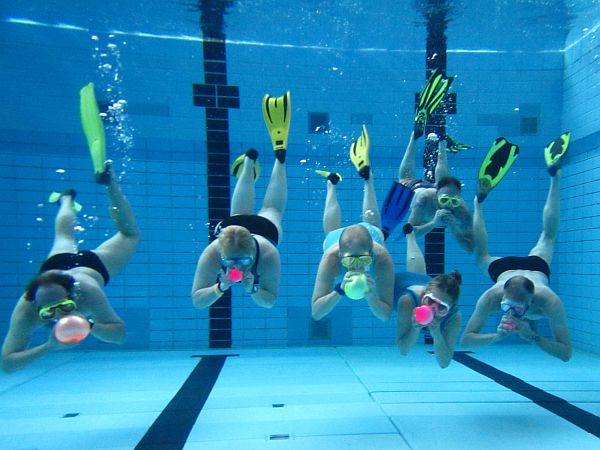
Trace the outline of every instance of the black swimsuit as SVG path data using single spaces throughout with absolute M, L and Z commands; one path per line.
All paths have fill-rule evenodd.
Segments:
M 509 270 L 526 270 L 542 272 L 550 279 L 550 269 L 546 261 L 542 258 L 538 256 L 517 257 L 513 256 L 508 256 L 496 260 L 491 263 L 488 268 L 488 273 L 493 282 L 496 282 L 499 276 L 503 273 Z
M 269 220 L 261 216 L 255 215 L 244 215 L 240 214 L 231 216 L 221 221 L 215 228 L 215 236 L 223 229 L 231 225 L 237 225 L 246 228 L 252 234 L 258 235 L 263 237 L 270 241 L 273 245 L 277 246 L 279 239 L 279 233 L 277 227 Z
M 107 285 L 110 279 L 108 271 L 96 253 L 92 251 L 81 251 L 77 253 L 59 253 L 48 258 L 41 266 L 39 272 L 40 274 L 50 270 L 69 270 L 78 267 L 85 267 L 96 271 L 104 278 L 104 285 Z

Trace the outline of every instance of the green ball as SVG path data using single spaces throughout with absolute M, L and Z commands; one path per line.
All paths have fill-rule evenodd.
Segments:
M 347 297 L 354 300 L 359 300 L 364 298 L 369 291 L 369 287 L 365 273 L 357 273 L 350 276 L 344 285 L 344 291 Z

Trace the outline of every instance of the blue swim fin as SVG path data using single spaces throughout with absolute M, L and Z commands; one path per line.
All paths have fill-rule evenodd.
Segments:
M 381 210 L 381 217 L 382 229 L 384 236 L 386 239 L 399 224 L 402 223 L 409 209 L 414 195 L 414 191 L 402 184 L 396 181 L 394 181 L 383 203 Z

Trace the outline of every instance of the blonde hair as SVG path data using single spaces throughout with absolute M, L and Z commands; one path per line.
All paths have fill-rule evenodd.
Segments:
M 252 253 L 255 249 L 255 245 L 253 237 L 249 230 L 243 227 L 235 225 L 230 225 L 223 229 L 218 236 L 219 251 L 229 251 L 234 250 L 243 252 L 247 251 Z

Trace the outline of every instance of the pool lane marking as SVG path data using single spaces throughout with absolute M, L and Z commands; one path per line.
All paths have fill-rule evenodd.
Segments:
M 469 355 L 468 352 L 458 351 L 454 353 L 453 359 L 471 369 L 487 377 L 518 394 L 531 400 L 531 401 L 554 414 L 559 416 L 580 428 L 597 437 L 600 437 L 600 417 L 599 417 L 572 404 L 561 398 L 549 393 L 526 382 L 521 379 L 493 367 Z
M 203 356 L 176 394 L 150 427 L 136 446 L 134 450 L 179 450 L 183 449 L 190 433 L 215 384 L 227 358 L 234 355 L 208 355 Z

